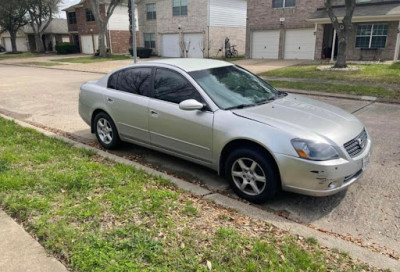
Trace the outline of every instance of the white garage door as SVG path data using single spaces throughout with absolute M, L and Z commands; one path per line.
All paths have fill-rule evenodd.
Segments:
M 93 47 L 93 43 L 96 51 L 98 48 L 98 35 L 94 35 L 92 40 L 92 35 L 81 35 L 81 41 L 82 53 L 85 54 L 94 54 Z
M 284 58 L 287 59 L 308 59 L 313 60 L 314 58 L 316 38 L 314 34 L 314 29 L 291 29 L 286 31 L 285 35 L 285 39 Z
M 179 34 L 166 34 L 162 35 L 162 52 L 161 52 L 163 57 L 172 57 L 179 58 L 180 56 L 179 36 Z
M 259 59 L 264 59 L 262 58 L 271 59 L 278 59 L 279 51 L 279 42 L 280 30 L 271 30 L 269 31 L 257 31 L 252 33 L 252 58 Z
M 204 34 L 201 33 L 197 34 L 184 34 L 184 36 L 185 48 L 189 50 L 188 53 L 188 57 L 191 58 L 203 58 L 203 53 L 202 49 L 204 48 L 203 39 L 203 35 Z
M 17 51 L 21 52 L 25 52 L 28 51 L 27 40 L 26 38 L 16 38 L 16 43 Z M 9 38 L 5 38 L 4 40 L 5 44 L 5 48 L 7 52 L 11 52 L 12 50 L 11 39 Z

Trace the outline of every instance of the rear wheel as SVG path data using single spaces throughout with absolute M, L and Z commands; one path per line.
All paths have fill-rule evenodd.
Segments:
M 279 179 L 279 175 L 276 168 L 270 158 L 260 151 L 249 149 L 237 149 L 230 154 L 226 162 L 226 177 L 235 193 L 242 198 L 255 203 L 262 203 L 275 196 L 278 190 Z
M 95 132 L 97 139 L 101 145 L 105 148 L 109 149 L 113 149 L 117 147 L 120 141 L 116 127 L 110 116 L 103 112 L 97 114 L 94 121 L 95 131 Z

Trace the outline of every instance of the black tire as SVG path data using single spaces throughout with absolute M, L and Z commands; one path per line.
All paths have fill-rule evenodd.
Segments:
M 235 48 L 233 52 L 233 57 L 238 57 L 238 52 Z
M 226 161 L 225 168 L 225 177 L 229 182 L 234 192 L 240 197 L 254 203 L 261 204 L 274 197 L 279 190 L 279 172 L 274 163 L 272 158 L 260 150 L 247 148 L 239 148 L 230 153 Z M 257 163 L 255 171 L 249 169 L 250 173 L 254 171 L 255 175 L 249 174 L 249 179 L 247 179 L 247 176 L 242 178 L 237 176 L 234 179 L 232 171 L 236 169 L 239 165 L 238 160 L 242 159 L 249 167 L 253 161 Z M 243 190 L 238 185 L 242 179 L 242 184 L 253 177 L 254 179 L 251 181 L 261 188 L 257 194 L 253 189 L 254 187 L 249 182 Z M 263 176 L 260 174 L 264 174 L 265 178 L 265 184 L 256 180 L 256 178 Z M 248 192 L 253 190 L 253 193 Z M 237 173 L 241 171 L 234 171 Z
M 93 125 L 95 134 L 98 141 L 104 148 L 109 149 L 115 149 L 120 143 L 120 141 L 117 129 L 113 121 L 109 115 L 103 112 L 99 112 L 95 117 Z M 112 140 L 110 141 L 101 136 L 101 132 L 99 131 L 98 130 L 98 126 L 99 120 L 106 120 L 108 123 L 111 130 Z

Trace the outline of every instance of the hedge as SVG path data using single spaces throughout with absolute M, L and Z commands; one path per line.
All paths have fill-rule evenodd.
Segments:
M 140 58 L 148 58 L 150 57 L 152 53 L 152 49 L 145 48 L 141 47 L 138 47 L 137 50 L 137 56 Z M 130 47 L 129 51 L 132 56 L 133 56 L 133 49 L 131 48 Z
M 71 43 L 67 42 L 63 42 L 56 45 L 55 48 L 58 54 L 71 54 L 79 52 L 77 46 Z

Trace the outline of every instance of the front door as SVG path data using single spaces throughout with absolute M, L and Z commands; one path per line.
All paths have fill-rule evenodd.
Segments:
M 177 72 L 167 69 L 156 69 L 154 81 L 154 93 L 152 98 L 149 103 L 149 127 L 151 142 L 155 147 L 168 151 L 206 163 L 210 163 L 212 159 L 212 142 L 213 120 L 214 116 L 213 112 L 205 110 L 186 111 L 179 109 L 179 103 L 188 99 L 195 99 L 200 102 L 204 102 L 202 97 L 187 79 Z
M 149 100 L 148 96 L 151 90 L 152 80 L 151 82 L 152 72 L 152 68 L 147 67 L 129 68 L 117 72 L 111 75 L 109 79 L 107 91 L 105 97 L 108 109 L 113 119 L 117 126 L 120 136 L 124 139 L 140 143 L 149 144 L 150 142 L 150 137 L 148 129 L 148 108 Z

